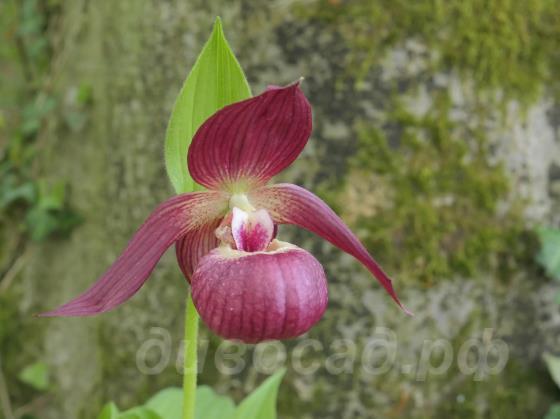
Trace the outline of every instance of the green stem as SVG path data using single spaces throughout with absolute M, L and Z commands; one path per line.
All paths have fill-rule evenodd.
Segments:
M 197 380 L 197 345 L 199 322 L 199 316 L 192 300 L 190 292 L 187 298 L 185 315 L 184 354 L 183 387 L 183 419 L 195 419 L 195 404 Z

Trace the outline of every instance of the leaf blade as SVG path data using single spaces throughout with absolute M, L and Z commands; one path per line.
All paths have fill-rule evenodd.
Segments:
M 281 382 L 286 372 L 284 368 L 279 370 L 274 374 L 265 380 L 260 386 L 241 402 L 236 411 L 235 419 L 277 419 L 276 406 L 276 402 L 278 390 Z
M 138 407 L 135 407 L 127 411 L 120 414 L 116 419 L 166 419 L 157 414 L 152 410 L 142 406 Z
M 195 410 L 195 419 L 234 419 L 235 415 L 235 404 L 229 397 L 217 394 L 209 386 L 200 386 L 197 388 Z
M 233 419 L 235 412 L 235 404 L 229 397 L 217 394 L 209 386 L 198 386 L 196 392 L 195 419 Z M 181 419 L 182 415 L 183 395 L 183 389 L 176 387 L 171 387 L 162 390 L 148 400 L 144 406 L 164 419 Z
M 48 367 L 45 363 L 41 362 L 37 362 L 26 367 L 20 372 L 18 377 L 20 381 L 21 381 L 40 391 L 46 391 L 49 387 L 49 372 Z
M 116 405 L 112 402 L 110 402 L 105 405 L 97 418 L 98 419 L 118 419 L 118 418 L 120 414 L 119 410 Z
M 181 419 L 183 400 L 183 393 L 181 388 L 171 387 L 162 390 L 149 399 L 144 406 L 150 409 L 161 417 L 167 419 Z
M 560 280 L 560 230 L 548 228 L 541 228 L 537 231 L 541 244 L 541 249 L 537 256 L 537 260 L 545 269 L 548 275 L 555 279 Z
M 167 127 L 165 145 L 165 162 L 168 175 L 177 193 L 189 192 L 195 189 L 195 184 L 188 172 L 187 163 L 187 151 L 193 136 L 200 125 L 210 116 L 218 110 L 227 105 L 247 98 L 251 96 L 250 88 L 244 74 L 225 37 L 220 19 L 217 18 L 210 38 L 203 48 L 184 84 L 177 98 Z
M 546 352 L 543 356 L 545 362 L 548 370 L 553 380 L 560 389 L 560 358 L 552 355 Z

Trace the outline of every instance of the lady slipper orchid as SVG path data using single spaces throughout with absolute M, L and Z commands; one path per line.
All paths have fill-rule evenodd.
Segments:
M 251 342 L 295 337 L 309 330 L 323 315 L 328 301 L 326 277 L 321 264 L 308 252 L 294 245 L 276 239 L 278 224 L 293 224 L 315 233 L 356 258 L 372 273 L 397 303 L 406 311 L 399 301 L 389 278 L 343 221 L 319 198 L 307 190 L 292 184 L 267 185 L 268 181 L 294 161 L 307 143 L 312 127 L 311 107 L 299 87 L 299 82 L 285 87 L 271 87 L 260 95 L 225 107 L 209 118 L 196 132 L 188 152 L 188 168 L 193 179 L 209 190 L 178 195 L 161 204 L 148 218 L 131 240 L 124 252 L 96 283 L 79 297 L 42 316 L 87 316 L 109 311 L 130 298 L 141 288 L 165 251 L 175 243 L 178 263 L 191 286 L 193 302 L 206 324 L 220 336 Z

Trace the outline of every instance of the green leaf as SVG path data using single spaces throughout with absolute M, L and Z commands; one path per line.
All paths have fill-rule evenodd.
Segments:
M 27 182 L 20 185 L 16 186 L 8 184 L 0 185 L 0 209 L 7 207 L 13 203 L 19 200 L 24 201 L 28 203 L 32 203 L 35 199 L 36 193 L 34 184 L 31 182 Z
M 537 232 L 541 242 L 541 250 L 537 256 L 537 260 L 546 270 L 547 274 L 556 279 L 560 279 L 560 230 L 545 228 L 540 228 Z
M 235 404 L 229 397 L 220 395 L 216 393 L 208 386 L 200 386 L 197 388 L 195 409 L 195 419 L 231 419 L 235 418 Z
M 38 183 L 39 193 L 39 202 L 38 204 L 39 208 L 47 210 L 53 209 L 55 210 L 62 209 L 64 205 L 65 197 L 66 190 L 64 182 L 56 182 L 53 186 L 49 185 L 44 181 L 40 180 Z
M 79 87 L 78 90 L 76 97 L 76 102 L 82 105 L 85 105 L 93 102 L 93 87 L 91 84 L 83 82 Z
M 118 419 L 120 413 L 116 405 L 112 402 L 110 402 L 104 406 L 100 414 L 97 419 Z
M 73 228 L 82 222 L 82 218 L 69 209 L 57 211 L 45 210 L 38 207 L 33 207 L 26 215 L 25 220 L 25 224 L 30 234 L 32 240 L 37 241 L 41 241 L 45 239 L 50 235 L 56 233 L 64 236 L 71 232 Z
M 213 391 L 210 387 L 200 385 L 197 389 L 195 419 L 233 419 L 235 412 L 235 404 L 229 397 L 219 395 Z M 182 419 L 183 391 L 179 388 L 168 388 L 159 392 L 144 405 L 162 418 L 167 419 Z
M 251 97 L 251 91 L 243 72 L 226 39 L 222 27 L 221 20 L 217 18 L 210 38 L 204 47 L 186 80 L 176 100 L 167 129 L 165 144 L 165 158 L 167 173 L 177 193 L 181 193 L 194 190 L 195 184 L 188 172 L 187 163 L 187 151 L 193 136 L 198 128 L 206 119 L 224 106 Z
M 545 361 L 549 372 L 552 378 L 560 389 L 560 357 L 556 357 L 547 353 L 546 352 L 543 356 Z
M 156 412 L 149 408 L 145 406 L 135 407 L 126 411 L 121 413 L 117 407 L 112 401 L 104 406 L 100 414 L 96 419 L 172 419 L 165 416 L 161 416 Z
M 276 406 L 276 402 L 279 386 L 285 374 L 286 370 L 283 368 L 278 371 L 262 383 L 257 389 L 241 402 L 236 412 L 235 419 L 277 419 Z
M 556 403 L 551 406 L 546 415 L 544 418 L 545 419 L 560 419 L 560 404 Z
M 48 389 L 49 385 L 49 377 L 48 368 L 46 364 L 42 362 L 38 362 L 28 366 L 21 371 L 18 377 L 21 381 L 31 386 L 37 390 L 44 391 Z
M 162 390 L 148 400 L 145 406 L 155 412 L 161 417 L 165 419 L 181 419 L 183 400 L 183 393 L 181 388 L 168 388 Z
M 119 415 L 116 419 L 168 419 L 163 417 L 162 417 L 150 409 L 145 407 L 135 407 Z

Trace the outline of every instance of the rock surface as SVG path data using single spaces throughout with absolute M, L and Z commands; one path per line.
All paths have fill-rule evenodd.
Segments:
M 376 183 L 376 174 L 364 178 L 349 161 L 356 152 L 359 121 L 382 125 L 391 123 L 390 101 L 396 89 L 411 114 L 422 115 L 433 109 L 433 89 L 449 91 L 451 119 L 460 125 L 471 123 L 475 98 L 465 77 L 429 66 L 433 55 L 427 46 L 415 40 L 391 46 L 360 81 L 353 77 L 345 62 L 350 47 L 334 24 L 296 12 L 297 2 L 283 0 L 265 1 L 175 1 L 122 0 L 118 2 L 77 0 L 65 2 L 54 36 L 53 84 L 65 103 L 46 130 L 40 163 L 43 174 L 69 181 L 72 203 L 86 221 L 66 240 L 53 240 L 34 246 L 19 285 L 24 292 L 20 313 L 27 314 L 54 307 L 86 288 L 116 257 L 138 225 L 157 204 L 173 193 L 164 170 L 162 145 L 170 109 L 183 80 L 210 31 L 214 16 L 220 13 L 229 40 L 256 94 L 269 84 L 284 84 L 305 75 L 304 89 L 314 107 L 314 135 L 299 160 L 279 177 L 319 192 L 345 212 L 350 200 L 365 201 L 365 217 L 375 217 L 377 203 L 397 193 Z M 543 350 L 556 348 L 560 319 L 554 297 L 560 290 L 531 266 L 503 282 L 490 269 L 468 278 L 460 274 L 434 279 L 429 285 L 395 273 L 401 297 L 417 316 L 406 318 L 357 263 L 329 245 L 295 229 L 282 228 L 281 236 L 311 251 L 325 264 L 330 281 L 330 305 L 323 321 L 307 336 L 320 342 L 324 350 L 310 349 L 304 363 L 320 361 L 320 369 L 307 375 L 294 365 L 293 352 L 303 340 L 287 342 L 289 371 L 279 399 L 281 418 L 482 418 L 499 417 L 522 418 L 542 416 L 557 394 L 540 359 Z M 122 408 L 136 404 L 163 387 L 181 383 L 176 365 L 182 329 L 184 299 L 188 288 L 170 251 L 157 267 L 151 280 L 133 300 L 111 313 L 94 318 L 43 320 L 30 345 L 44 352 L 56 385 L 43 419 L 94 417 L 104 402 L 112 399 Z M 498 123 L 499 115 L 486 117 L 488 142 L 496 149 L 489 157 L 504 165 L 511 183 L 510 195 L 528 200 L 523 216 L 528 227 L 538 224 L 558 225 L 560 154 L 558 106 L 544 95 L 524 112 L 515 100 L 508 102 L 505 125 Z M 210 349 L 200 380 L 239 399 L 262 379 L 264 370 L 253 365 L 232 377 L 220 372 L 212 360 L 220 342 L 204 331 Z M 69 126 L 67 116 L 76 110 L 75 93 L 83 84 L 92 88 L 92 102 L 83 112 L 84 124 Z M 490 370 L 464 354 L 473 337 L 477 348 L 499 348 L 489 356 Z M 361 188 L 353 198 L 345 194 L 344 179 L 357 179 Z M 365 237 L 360 216 L 349 214 L 349 222 Z M 336 352 L 356 361 L 349 367 L 332 356 Z M 250 348 L 242 357 L 250 364 L 259 350 Z M 500 369 L 499 361 L 507 352 L 507 363 Z M 373 350 L 375 342 L 382 342 L 381 349 Z M 380 197 L 369 204 L 368 196 Z

